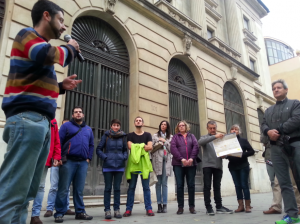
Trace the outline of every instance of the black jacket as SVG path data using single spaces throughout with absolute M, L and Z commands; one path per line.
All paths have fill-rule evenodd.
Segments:
M 242 138 L 238 135 L 237 134 L 237 138 L 240 144 L 243 151 L 242 157 L 241 158 L 237 157 L 229 156 L 227 158 L 229 161 L 228 168 L 231 170 L 238 170 L 246 167 L 250 165 L 249 164 L 247 157 L 254 155 L 255 152 L 250 144 L 247 139 Z

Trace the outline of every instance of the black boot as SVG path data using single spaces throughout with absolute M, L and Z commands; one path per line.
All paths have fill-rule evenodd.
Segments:
M 158 208 L 157 213 L 162 213 L 162 205 L 160 204 L 158 204 Z
M 163 207 L 162 213 L 167 213 L 167 204 L 164 204 Z

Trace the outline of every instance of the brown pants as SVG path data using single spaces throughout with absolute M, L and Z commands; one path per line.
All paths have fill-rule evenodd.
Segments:
M 273 195 L 273 201 L 271 207 L 275 209 L 276 211 L 281 212 L 282 212 L 282 200 L 281 189 L 277 178 L 276 175 L 274 180 Z M 293 175 L 291 169 L 290 170 L 290 176 L 293 187 L 293 188 L 295 195 L 298 209 L 299 207 L 300 209 L 300 196 L 299 192 L 297 188 L 297 186 L 293 177 Z

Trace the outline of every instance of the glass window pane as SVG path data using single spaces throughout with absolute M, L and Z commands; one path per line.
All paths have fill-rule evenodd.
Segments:
M 271 47 L 271 42 L 270 41 L 266 41 L 266 45 L 269 47 Z
M 281 51 L 279 50 L 277 50 L 278 58 L 282 61 L 283 58 L 282 57 Z
M 272 48 L 267 48 L 268 54 L 269 56 L 273 56 L 273 53 Z
M 277 50 L 275 48 L 273 51 L 274 55 L 273 53 L 274 57 L 278 58 L 276 57 L 278 57 L 277 52 Z
M 207 38 L 209 39 L 213 36 L 213 32 L 209 30 L 207 30 Z
M 272 46 L 275 50 L 276 48 L 276 43 L 274 42 L 272 42 Z
M 274 58 L 273 57 L 269 57 L 269 59 L 270 65 L 274 64 Z
M 274 62 L 277 63 L 280 61 L 276 58 L 274 58 Z
M 277 50 L 280 50 L 280 44 L 278 42 L 276 45 Z
M 244 27 L 249 30 L 249 22 L 245 17 L 244 20 Z

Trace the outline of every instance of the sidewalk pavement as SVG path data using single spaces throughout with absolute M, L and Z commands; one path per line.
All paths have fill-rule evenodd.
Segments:
M 157 209 L 157 204 L 153 202 L 153 210 L 155 213 L 155 217 L 147 217 L 145 211 L 144 204 L 135 204 L 133 208 L 132 216 L 120 219 L 112 219 L 114 223 L 124 223 L 143 224 L 145 223 L 150 224 L 167 223 L 190 224 L 194 223 L 205 224 L 258 224 L 275 223 L 276 220 L 280 220 L 284 214 L 278 215 L 264 215 L 262 210 L 266 210 L 270 207 L 272 200 L 272 193 L 251 194 L 252 202 L 252 213 L 217 214 L 214 216 L 209 216 L 205 214 L 206 212 L 203 199 L 196 199 L 196 207 L 197 214 L 190 214 L 187 205 L 187 199 L 185 202 L 186 205 L 184 210 L 184 214 L 180 215 L 176 215 L 177 209 L 177 201 L 172 201 L 168 203 L 168 213 L 156 213 Z M 92 221 L 77 220 L 72 216 L 64 216 L 64 223 L 67 224 L 92 224 L 107 223 L 104 219 L 104 207 L 86 208 L 86 213 L 94 217 Z M 228 208 L 233 210 L 237 209 L 237 203 L 236 196 L 230 196 L 226 197 L 223 197 L 223 205 Z M 54 223 L 54 217 L 46 218 L 42 217 L 46 211 L 42 211 L 40 217 L 44 224 Z M 125 205 L 121 205 L 121 213 L 123 214 L 125 210 Z M 29 212 L 27 223 L 29 224 L 31 212 Z

